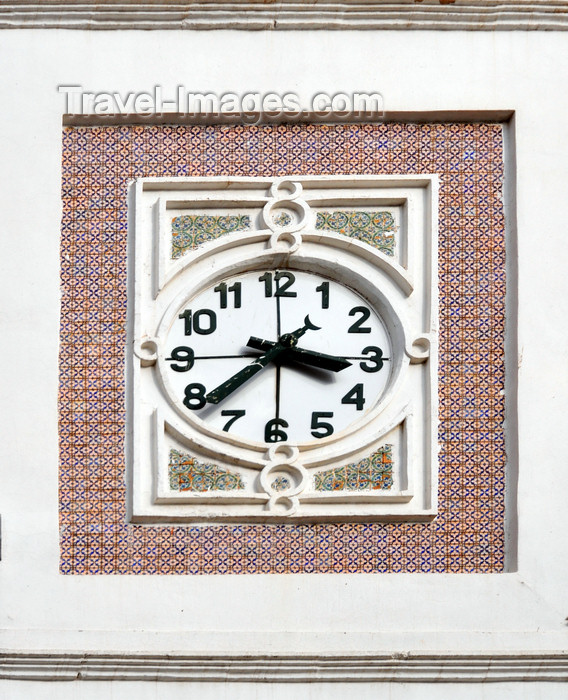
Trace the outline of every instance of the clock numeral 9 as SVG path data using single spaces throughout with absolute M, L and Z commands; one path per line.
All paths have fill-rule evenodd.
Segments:
M 287 433 L 279 428 L 288 428 L 289 424 L 284 420 L 279 418 L 274 418 L 266 423 L 264 435 L 265 442 L 270 443 L 285 441 L 288 439 Z
M 311 435 L 317 438 L 323 438 L 333 434 L 334 430 L 333 426 L 329 423 L 319 419 L 324 418 L 332 418 L 335 414 L 332 412 L 312 412 L 311 428 L 313 429 Z M 316 430 L 323 430 L 323 432 L 316 432 Z
M 360 313 L 360 318 L 355 321 L 348 329 L 348 333 L 371 333 L 372 329 L 368 326 L 364 327 L 362 324 L 369 319 L 371 313 L 369 309 L 363 306 L 356 306 L 349 311 L 349 316 L 354 316 Z
M 296 278 L 293 273 L 286 271 L 277 271 L 274 275 L 270 272 L 265 273 L 259 277 L 259 281 L 263 281 L 265 284 L 265 297 L 269 297 L 273 296 L 273 276 L 274 278 L 275 286 L 274 297 L 298 297 L 296 292 L 287 291 L 294 283 Z M 280 286 L 280 281 L 284 279 L 287 280 Z
M 186 310 L 179 315 L 179 318 L 184 320 L 184 329 L 185 335 L 191 335 L 193 331 L 197 334 L 202 335 L 208 335 L 214 332 L 217 327 L 217 318 L 215 312 L 209 309 L 200 309 L 194 313 L 190 310 Z
M 199 383 L 193 383 L 186 386 L 185 391 L 185 395 L 183 403 L 189 410 L 198 410 L 204 407 L 206 403 L 205 394 L 206 390 L 205 386 Z
M 174 364 L 170 365 L 172 370 L 176 372 L 185 372 L 190 370 L 194 364 L 194 351 L 190 348 L 186 346 L 178 346 L 171 351 L 171 357 L 166 357 L 166 361 L 186 362 L 185 366 L 178 365 Z
M 364 388 L 362 383 L 358 383 L 342 398 L 341 403 L 344 404 L 352 404 L 356 406 L 356 410 L 361 411 L 365 402 L 365 398 L 363 396 L 363 388 Z
M 364 372 L 371 373 L 379 371 L 383 367 L 384 361 L 389 358 L 383 358 L 383 351 L 379 348 L 375 346 L 368 346 L 363 349 L 362 355 L 370 354 L 368 361 L 361 362 L 359 366 Z M 373 363 L 371 366 L 368 362 Z

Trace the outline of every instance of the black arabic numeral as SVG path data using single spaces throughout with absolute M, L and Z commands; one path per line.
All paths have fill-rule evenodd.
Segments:
M 297 297 L 297 292 L 286 291 L 295 283 L 295 277 L 292 272 L 284 271 L 277 271 L 275 275 L 276 288 L 275 295 L 277 297 Z M 286 280 L 281 287 L 279 281 L 285 278 Z
M 322 309 L 329 309 L 329 282 L 326 281 L 317 287 L 316 286 L 316 291 L 321 292 L 322 294 Z
M 356 410 L 361 411 L 365 402 L 363 395 L 363 383 L 356 384 L 342 399 L 341 402 L 343 404 L 353 404 L 356 406 Z
M 183 403 L 189 410 L 198 410 L 204 407 L 206 403 L 205 394 L 206 391 L 205 386 L 199 383 L 193 383 L 186 386 L 185 391 L 185 395 Z
M 236 282 L 228 288 L 226 283 L 222 282 L 213 289 L 220 294 L 220 309 L 226 309 L 228 305 L 228 291 L 234 294 L 233 302 L 234 308 L 241 308 L 241 282 Z
M 362 324 L 369 319 L 371 313 L 369 309 L 363 306 L 356 306 L 349 311 L 349 316 L 354 316 L 360 314 L 360 318 L 353 323 L 348 329 L 348 333 L 371 333 L 372 328 L 368 327 L 363 327 Z
M 185 372 L 190 370 L 194 364 L 194 352 L 190 347 L 184 346 L 178 346 L 171 351 L 171 357 L 164 358 L 168 361 L 185 362 L 185 366 L 178 365 L 174 364 L 170 365 L 171 369 L 176 372 Z
M 233 423 L 241 417 L 245 416 L 246 412 L 245 410 L 221 410 L 221 416 L 232 416 L 226 423 L 223 428 L 223 432 L 224 431 L 228 432 Z
M 288 439 L 287 433 L 279 428 L 288 428 L 289 424 L 284 420 L 279 418 L 274 418 L 266 423 L 264 435 L 265 442 L 270 443 L 285 441 Z
M 227 309 L 227 284 L 223 282 L 214 288 L 214 292 L 218 292 L 220 295 L 220 309 Z
M 379 371 L 383 366 L 384 362 L 383 355 L 383 351 L 379 348 L 375 346 L 368 346 L 363 349 L 361 355 L 371 354 L 368 360 L 360 363 L 360 367 L 364 372 L 371 373 Z M 369 366 L 368 362 L 373 363 L 373 365 Z
M 334 430 L 333 426 L 329 423 L 319 419 L 324 418 L 332 418 L 335 414 L 332 412 L 313 412 L 312 415 L 311 426 L 312 430 L 311 435 L 317 438 L 323 438 L 333 434 Z M 323 430 L 323 432 L 316 432 L 316 430 Z
M 259 281 L 264 282 L 265 284 L 265 297 L 271 297 L 273 294 L 273 288 L 275 285 L 274 297 L 297 297 L 297 292 L 288 291 L 295 281 L 295 277 L 293 273 L 286 271 L 277 271 L 274 275 L 274 286 L 273 283 L 273 272 L 267 272 L 259 277 Z M 285 280 L 282 285 L 279 284 L 281 280 Z
M 234 294 L 234 308 L 241 308 L 241 286 L 242 286 L 240 282 L 236 282 L 228 288 L 228 291 Z
M 266 272 L 258 278 L 260 282 L 262 280 L 265 284 L 265 297 L 272 297 L 272 272 Z
M 217 320 L 215 312 L 209 309 L 200 309 L 194 313 L 190 310 L 186 310 L 179 314 L 179 318 L 184 320 L 184 329 L 185 335 L 191 335 L 194 330 L 196 334 L 203 335 L 207 335 L 213 333 L 217 327 Z

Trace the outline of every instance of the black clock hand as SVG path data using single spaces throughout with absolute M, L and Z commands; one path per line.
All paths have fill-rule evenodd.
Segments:
M 352 365 L 352 363 L 341 357 L 326 354 L 308 350 L 302 348 L 294 347 L 288 349 L 287 355 L 291 360 L 331 371 L 338 372 Z M 271 349 L 277 343 L 250 336 L 247 346 L 258 350 L 267 351 Z
M 225 398 L 262 369 L 279 355 L 288 349 L 294 347 L 301 336 L 309 330 L 320 330 L 309 319 L 307 315 L 304 321 L 304 326 L 291 333 L 282 335 L 278 343 L 275 343 L 272 347 L 246 367 L 236 373 L 231 377 L 206 395 L 206 401 L 210 403 L 216 404 Z

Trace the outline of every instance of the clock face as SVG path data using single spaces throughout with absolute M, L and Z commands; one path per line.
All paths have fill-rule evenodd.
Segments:
M 166 393 L 188 420 L 197 419 L 224 435 L 258 443 L 288 442 L 297 445 L 336 436 L 363 417 L 376 406 L 389 383 L 392 363 L 392 345 L 385 324 L 368 301 L 348 287 L 319 275 L 295 270 L 263 270 L 234 275 L 188 299 L 173 315 L 163 343 L 159 366 Z

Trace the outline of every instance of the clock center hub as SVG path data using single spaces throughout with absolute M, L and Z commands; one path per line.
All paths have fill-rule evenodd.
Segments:
M 291 348 L 296 346 L 298 342 L 298 338 L 294 337 L 294 334 L 287 333 L 280 336 L 279 341 L 280 344 L 287 348 Z

